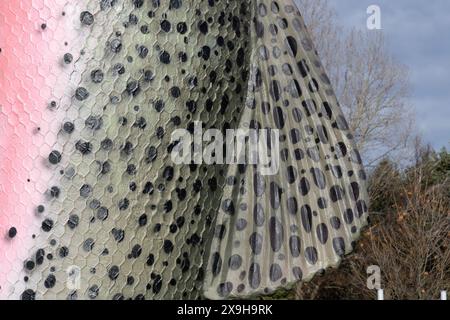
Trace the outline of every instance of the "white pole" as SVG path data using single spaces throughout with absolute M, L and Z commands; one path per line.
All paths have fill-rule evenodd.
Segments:
M 441 300 L 447 300 L 447 291 L 441 291 Z
M 382 289 L 378 289 L 377 294 L 377 299 L 380 300 L 384 300 L 384 290 Z

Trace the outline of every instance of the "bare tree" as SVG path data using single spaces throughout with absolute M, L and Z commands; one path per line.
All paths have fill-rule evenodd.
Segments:
M 410 140 L 413 127 L 413 109 L 408 100 L 409 94 L 409 85 L 407 68 L 391 57 L 386 47 L 386 42 L 381 31 L 361 31 L 345 29 L 337 20 L 337 14 L 327 0 L 297 0 L 298 4 L 320 56 L 323 64 L 331 80 L 339 102 L 355 135 L 357 145 L 363 156 L 366 166 L 374 165 L 378 160 L 388 157 L 394 157 L 396 161 L 403 160 L 401 156 L 410 156 Z

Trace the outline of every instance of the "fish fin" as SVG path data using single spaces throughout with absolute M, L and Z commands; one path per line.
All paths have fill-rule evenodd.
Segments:
M 270 169 L 264 165 L 262 157 L 254 164 L 248 156 L 246 163 L 229 165 L 220 208 L 217 214 L 206 258 L 208 262 L 203 286 L 204 296 L 210 299 L 221 299 L 231 297 L 249 297 L 261 294 L 269 294 L 280 288 L 290 288 L 298 281 L 311 279 L 317 272 L 339 263 L 343 255 L 351 251 L 362 227 L 367 223 L 367 206 L 366 177 L 361 160 L 348 125 L 338 104 L 330 83 L 310 38 L 303 20 L 296 5 L 292 0 L 280 1 L 257 0 L 252 2 L 252 17 L 249 40 L 251 46 L 250 71 L 247 98 L 241 114 L 239 128 L 261 130 L 259 134 L 266 132 L 267 137 L 259 135 L 259 141 L 248 137 L 243 144 L 249 149 L 258 145 L 258 154 L 266 154 L 270 160 Z

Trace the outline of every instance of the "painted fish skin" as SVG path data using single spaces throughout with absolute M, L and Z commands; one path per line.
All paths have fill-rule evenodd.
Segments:
M 19 253 L 10 260 L 0 260 L 0 297 L 30 299 L 180 299 L 245 297 L 266 293 L 312 277 L 316 272 L 339 262 L 343 254 L 348 253 L 367 219 L 367 200 L 364 171 L 352 138 L 296 6 L 291 0 L 170 1 L 106 0 L 90 3 L 41 0 L 36 7 L 21 7 L 23 1 L 0 7 L 0 18 L 10 19 L 0 33 L 15 33 L 17 22 L 10 17 L 21 17 L 25 26 L 28 12 L 46 12 L 47 18 L 28 22 L 39 37 L 36 46 L 49 47 L 47 51 L 32 51 L 27 44 L 36 41 L 21 31 L 17 34 L 20 41 L 8 46 L 1 43 L 0 62 L 17 60 L 12 47 L 23 47 L 25 52 L 40 58 L 36 75 L 43 74 L 43 83 L 27 83 L 26 72 L 14 74 L 11 66 L 3 62 L 1 97 L 9 97 L 5 84 L 12 81 L 24 81 L 17 87 L 36 95 L 20 102 L 25 109 L 15 112 L 16 100 L 2 98 L 2 128 L 7 134 L 0 147 L 9 150 L 11 140 L 26 137 L 4 162 L 13 168 L 2 170 L 2 187 L 14 188 L 14 192 L 2 195 L 9 206 L 1 208 L 1 232 L 11 225 L 17 225 L 18 238 L 1 240 L 3 248 Z M 181 128 L 193 132 L 195 121 L 201 121 L 206 129 L 215 128 L 222 130 L 252 126 L 281 130 L 281 167 L 278 175 L 261 177 L 256 166 L 218 165 L 176 165 L 171 161 L 172 133 Z M 10 211 L 18 196 L 23 205 Z M 23 172 L 18 179 L 12 177 L 11 170 Z M 17 118 L 23 132 L 14 130 Z
M 228 165 L 227 176 L 238 182 L 239 189 L 233 185 L 226 185 L 222 192 L 222 203 L 217 214 L 215 229 L 221 230 L 220 235 L 213 237 L 209 253 L 206 276 L 203 288 L 205 296 L 212 299 L 252 297 L 271 293 L 280 288 L 290 288 L 299 281 L 308 281 L 318 272 L 338 265 L 344 255 L 352 251 L 362 228 L 367 224 L 368 209 L 367 205 L 366 178 L 360 156 L 327 76 L 308 33 L 304 22 L 294 2 L 287 1 L 252 1 L 251 6 L 251 38 L 250 72 L 246 106 L 242 112 L 239 127 L 266 128 L 279 131 L 280 170 L 274 175 L 262 176 L 262 166 L 252 166 Z M 236 208 L 230 213 L 229 207 Z
M 52 61 L 63 70 L 70 70 L 61 99 L 54 98 L 57 106 L 53 113 L 57 129 L 41 130 L 39 135 L 52 137 L 50 148 L 39 152 L 40 170 L 49 174 L 45 179 L 35 178 L 46 185 L 32 206 L 45 205 L 45 213 L 32 219 L 38 224 L 36 237 L 28 247 L 21 263 L 31 261 L 35 263 L 34 269 L 20 271 L 29 278 L 18 293 L 16 284 L 12 298 L 76 299 L 164 298 L 189 299 L 200 297 L 203 273 L 203 255 L 208 231 L 218 205 L 225 169 L 220 166 L 192 165 L 179 166 L 171 165 L 169 149 L 172 130 L 179 128 L 190 128 L 195 120 L 221 129 L 233 126 L 240 114 L 233 106 L 241 104 L 244 98 L 247 74 L 245 67 L 237 69 L 235 61 L 246 59 L 243 38 L 245 33 L 244 24 L 233 26 L 228 14 L 243 21 L 248 19 L 241 3 L 237 0 L 226 3 L 187 2 L 131 1 L 127 0 L 84 4 L 80 2 L 70 8 L 59 7 L 58 17 L 64 11 L 68 32 L 75 33 L 85 41 L 78 48 L 61 52 Z M 51 33 L 57 27 L 48 22 L 45 30 L 37 28 L 39 34 Z M 72 54 L 72 61 L 67 64 L 64 59 L 66 53 Z M 216 48 L 210 54 L 206 57 L 207 48 Z M 47 99 L 42 105 L 50 105 L 50 94 Z M 37 113 L 42 111 L 42 106 L 34 106 Z M 30 237 L 22 227 L 18 231 Z
M 71 71 L 67 68 L 62 68 L 60 62 L 60 53 L 79 49 L 84 41 L 84 35 L 76 32 L 66 32 L 69 23 L 62 14 L 63 10 L 71 10 L 77 3 L 65 4 L 66 1 L 55 0 L 37 1 L 1 1 L 0 6 L 0 189 L 0 298 L 18 298 L 26 288 L 27 273 L 24 268 L 24 262 L 27 262 L 32 248 L 39 237 L 41 221 L 41 207 L 49 182 L 56 173 L 49 169 L 44 159 L 48 157 L 56 140 L 63 114 L 53 112 L 56 98 L 64 104 L 72 99 L 63 95 L 69 83 Z M 17 228 L 17 235 L 12 239 L 6 236 L 11 227 Z

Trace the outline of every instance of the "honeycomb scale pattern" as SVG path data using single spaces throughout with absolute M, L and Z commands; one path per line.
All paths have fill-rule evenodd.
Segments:
M 342 255 L 349 252 L 367 218 L 365 179 L 361 161 L 329 83 L 310 42 L 300 14 L 292 1 L 135 0 L 66 1 L 62 0 L 22 0 L 0 3 L 0 179 L 1 186 L 0 233 L 6 236 L 0 240 L 0 297 L 18 299 L 179 299 L 243 297 L 264 293 L 310 278 L 318 271 L 338 263 Z M 204 129 L 216 128 L 225 133 L 227 129 L 252 127 L 278 129 L 283 147 L 279 175 L 261 178 L 257 166 L 192 164 L 176 165 L 171 161 L 171 151 L 178 145 L 171 138 L 176 129 L 183 128 L 194 134 L 196 122 L 201 122 Z

